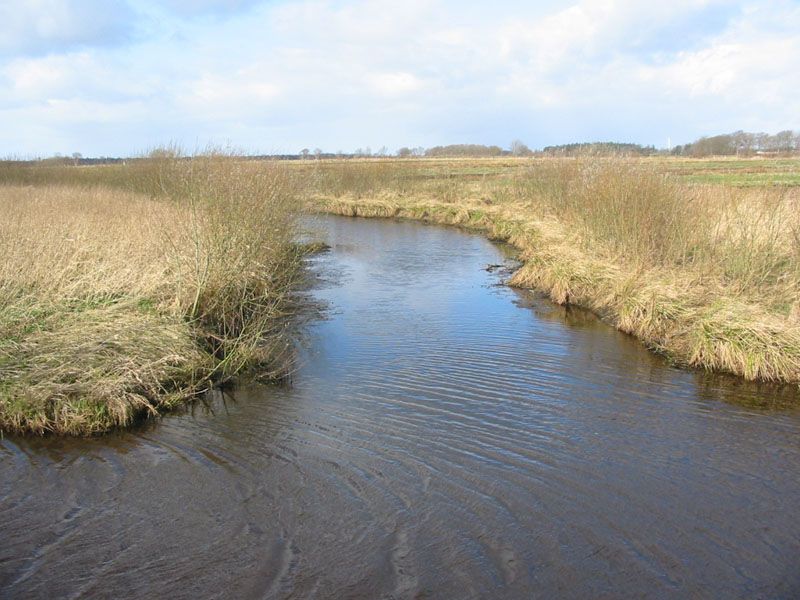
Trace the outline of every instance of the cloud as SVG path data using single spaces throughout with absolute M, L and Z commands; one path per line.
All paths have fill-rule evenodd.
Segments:
M 18 59 L 9 62 L 0 71 L 5 84 L 5 101 L 31 103 L 48 100 L 75 97 L 102 99 L 129 98 L 148 94 L 150 81 L 146 77 L 130 78 L 130 70 L 122 70 L 119 65 L 105 60 L 100 56 L 83 51 L 70 54 Z
M 196 16 L 207 14 L 230 15 L 240 11 L 246 10 L 258 5 L 264 3 L 264 0 L 166 0 L 158 4 L 174 13 L 184 17 Z
M 672 61 L 663 64 L 641 66 L 638 72 L 643 86 L 652 86 L 664 97 L 678 103 L 683 102 L 694 106 L 699 115 L 711 113 L 711 123 L 729 123 L 729 128 L 785 129 L 799 126 L 800 100 L 795 91 L 800 88 L 800 13 L 800 7 L 789 3 L 782 5 L 788 10 L 770 11 L 752 6 L 724 32 L 714 37 L 702 48 L 678 53 Z
M 232 75 L 225 76 L 207 73 L 185 84 L 175 97 L 176 106 L 182 111 L 200 118 L 207 119 L 240 121 L 264 110 L 281 94 L 280 85 L 261 80 L 251 69 L 244 69 Z
M 133 12 L 128 4 L 122 0 L 28 0 L 22 2 L 0 1 L 0 55 L 16 55 L 52 53 L 85 46 L 104 46 L 116 44 L 129 38 L 132 30 Z
M 385 96 L 396 96 L 419 92 L 423 86 L 423 82 L 413 74 L 405 72 L 395 72 L 393 73 L 378 73 L 370 76 L 370 83 L 373 89 L 379 94 Z
M 675 142 L 725 130 L 797 127 L 800 56 L 800 7 L 792 0 L 680 0 L 657 4 L 626 0 L 584 0 L 574 3 L 509 1 L 489 4 L 443 0 L 302 0 L 295 2 L 138 2 L 126 33 L 114 33 L 114 19 L 92 31 L 75 22 L 75 13 L 52 11 L 59 27 L 32 25 L 45 9 L 44 1 L 10 29 L 23 49 L 0 59 L 0 126 L 8 134 L 0 151 L 112 153 L 127 154 L 168 140 L 185 141 L 189 146 L 217 140 L 256 150 L 287 151 L 319 146 L 328 150 L 426 145 L 466 141 L 506 145 L 516 137 L 533 146 L 598 138 L 660 143 L 670 134 Z M 24 46 L 22 32 L 42 29 L 33 45 Z M 125 43 L 101 45 L 106 41 L 125 38 Z M 51 148 L 54 140 L 69 147 Z M 73 10 L 78 3 L 60 2 Z

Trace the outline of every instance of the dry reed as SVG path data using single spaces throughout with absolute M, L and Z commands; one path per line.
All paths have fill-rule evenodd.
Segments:
M 268 374 L 278 376 L 286 369 L 287 345 L 283 329 L 300 263 L 294 228 L 296 188 L 284 169 L 267 163 L 254 168 L 225 155 L 211 154 L 185 159 L 171 151 L 126 170 L 122 165 L 109 169 L 57 168 L 44 172 L 1 169 L 0 190 L 0 251 L 5 256 L 0 268 L 0 428 L 9 431 L 85 435 L 127 425 L 140 416 L 167 409 L 205 389 L 212 381 L 229 377 L 258 362 Z
M 470 175 L 467 160 L 438 165 L 438 176 L 430 176 L 431 164 L 398 162 L 393 174 L 387 162 L 379 169 L 357 163 L 331 163 L 318 168 L 313 206 L 333 213 L 366 216 L 399 216 L 472 228 L 515 244 L 526 262 L 511 282 L 515 285 L 542 289 L 556 302 L 587 306 L 613 325 L 640 338 L 647 346 L 685 365 L 738 374 L 749 379 L 800 383 L 800 207 L 800 196 L 796 189 L 776 188 L 735 189 L 731 187 L 690 185 L 666 171 L 663 164 L 638 160 L 587 158 L 531 160 L 525 166 L 490 178 Z M 346 193 L 340 182 L 350 180 L 360 181 L 358 193 Z M 465 175 L 451 176 L 456 169 Z

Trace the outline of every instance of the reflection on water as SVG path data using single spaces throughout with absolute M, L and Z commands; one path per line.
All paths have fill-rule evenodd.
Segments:
M 329 218 L 317 220 L 333 250 L 315 260 L 321 282 L 314 295 L 329 305 L 326 318 L 310 325 L 299 368 L 290 387 L 250 387 L 210 397 L 208 403 L 134 431 L 93 440 L 3 439 L 0 449 L 0 597 L 304 597 L 338 598 L 714 597 L 721 598 L 796 597 L 800 591 L 800 417 L 795 390 L 746 384 L 734 379 L 674 369 L 626 335 L 610 330 L 585 313 L 554 306 L 529 294 L 497 286 L 499 275 L 484 268 L 504 261 L 501 250 L 476 236 L 420 224 Z

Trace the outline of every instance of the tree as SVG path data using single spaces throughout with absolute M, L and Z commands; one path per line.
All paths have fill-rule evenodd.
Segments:
M 512 155 L 517 156 L 528 156 L 532 154 L 532 152 L 529 147 L 519 140 L 513 140 L 510 146 L 510 151 Z
M 750 154 L 753 150 L 755 143 L 755 138 L 754 134 L 739 130 L 730 135 L 737 155 L 745 154 Z
M 470 157 L 499 156 L 503 154 L 503 150 L 497 146 L 488 146 L 477 144 L 451 144 L 453 145 L 431 147 L 424 152 L 425 156 L 438 157 Z
M 790 152 L 792 149 L 794 138 L 793 132 L 789 130 L 785 130 L 774 134 L 774 145 L 776 150 L 783 152 Z
M 410 148 L 406 147 L 401 147 L 403 148 L 398 149 L 396 155 L 401 158 L 406 158 L 412 156 L 413 152 Z
M 734 139 L 732 135 L 720 135 L 711 137 L 701 137 L 692 144 L 692 155 L 698 157 L 717 155 L 731 155 L 736 153 Z
M 310 150 L 307 148 L 303 148 L 300 152 L 303 158 L 303 159 L 307 159 L 310 153 Z

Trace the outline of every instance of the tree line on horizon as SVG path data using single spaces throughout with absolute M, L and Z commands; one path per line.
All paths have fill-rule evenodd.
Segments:
M 393 154 L 384 146 L 374 153 L 370 148 L 359 148 L 352 152 L 325 152 L 318 148 L 311 151 L 305 148 L 296 154 L 271 154 L 247 155 L 242 157 L 253 160 L 275 159 L 282 160 L 345 159 L 360 158 L 413 158 L 430 157 L 434 158 L 536 156 L 572 157 L 577 156 L 640 156 L 667 155 L 691 157 L 726 156 L 800 156 L 800 131 L 784 130 L 775 134 L 747 132 L 740 130 L 733 133 L 701 137 L 692 142 L 666 149 L 658 149 L 653 145 L 619 142 L 583 142 L 546 146 L 539 150 L 532 150 L 520 140 L 514 140 L 507 149 L 494 145 L 472 144 L 452 144 L 429 147 L 402 147 Z M 35 163 L 47 163 L 57 165 L 86 165 L 114 163 L 146 157 L 85 157 L 76 152 L 68 156 L 57 154 L 51 157 L 35 159 L 7 158 L 2 162 Z
M 800 154 L 800 131 L 785 130 L 772 135 L 765 133 L 752 133 L 740 131 L 729 134 L 702 137 L 692 142 L 667 149 L 657 149 L 655 146 L 621 142 L 583 142 L 546 146 L 539 150 L 532 150 L 522 142 L 515 140 L 507 150 L 495 145 L 467 144 L 456 144 L 427 148 L 400 148 L 396 154 L 399 158 L 422 157 L 485 157 L 512 156 L 559 156 L 563 157 L 582 156 L 637 156 L 670 155 L 693 157 L 723 156 L 792 155 Z
M 772 135 L 763 132 L 753 133 L 740 130 L 732 133 L 700 138 L 688 144 L 675 146 L 671 151 L 673 155 L 694 157 L 717 156 L 789 155 L 800 154 L 800 131 L 785 130 Z

